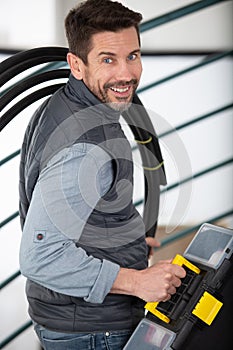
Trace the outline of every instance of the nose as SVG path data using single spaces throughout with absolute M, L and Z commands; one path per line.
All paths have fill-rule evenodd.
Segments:
M 124 61 L 122 62 L 123 61 L 119 62 L 118 66 L 116 70 L 116 79 L 119 81 L 129 81 L 134 77 L 133 70 L 129 63 Z

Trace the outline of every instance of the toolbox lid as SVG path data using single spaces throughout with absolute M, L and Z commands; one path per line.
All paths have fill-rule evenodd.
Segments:
M 187 248 L 184 253 L 184 257 L 192 261 L 198 262 L 204 265 L 217 269 L 225 258 L 229 259 L 232 254 L 233 248 L 233 230 L 213 225 L 208 223 L 204 223 L 200 228 Z
M 143 350 L 171 350 L 170 346 L 173 342 L 176 336 L 176 334 L 172 331 L 145 318 L 140 321 L 140 322 L 123 350 L 134 350 L 138 349 Z

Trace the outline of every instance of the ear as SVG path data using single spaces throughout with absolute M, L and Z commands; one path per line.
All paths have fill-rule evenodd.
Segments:
M 67 55 L 67 61 L 70 67 L 71 71 L 71 72 L 76 79 L 81 80 L 83 79 L 82 71 L 82 67 L 83 63 L 81 59 L 72 53 L 70 51 Z

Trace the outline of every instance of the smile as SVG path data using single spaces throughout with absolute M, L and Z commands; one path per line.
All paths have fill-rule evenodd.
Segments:
M 110 89 L 115 92 L 122 93 L 128 92 L 127 91 L 131 88 L 129 86 L 124 88 L 119 88 L 111 87 Z

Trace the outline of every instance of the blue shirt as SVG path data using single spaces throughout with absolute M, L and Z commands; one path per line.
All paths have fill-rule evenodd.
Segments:
M 113 172 L 110 156 L 98 146 L 86 143 L 78 143 L 62 150 L 52 158 L 41 172 L 34 190 L 24 227 L 20 250 L 20 267 L 22 274 L 31 280 L 57 292 L 78 297 L 83 297 L 86 302 L 101 303 L 109 292 L 121 266 L 106 260 L 101 260 L 87 255 L 84 249 L 76 246 L 75 242 L 80 235 L 93 209 L 99 200 L 109 189 L 113 180 Z

